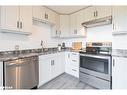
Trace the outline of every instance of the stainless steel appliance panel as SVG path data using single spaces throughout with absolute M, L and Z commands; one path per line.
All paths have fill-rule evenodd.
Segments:
M 13 89 L 30 89 L 38 85 L 39 78 L 37 77 L 39 77 L 38 74 L 38 58 L 37 56 L 35 57 L 31 57 L 20 59 L 9 61 L 5 62 L 5 87 L 11 87 Z

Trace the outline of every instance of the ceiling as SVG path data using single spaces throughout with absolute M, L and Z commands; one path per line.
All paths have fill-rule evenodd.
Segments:
M 45 6 L 52 10 L 60 14 L 70 14 L 80 10 L 88 7 L 89 6 Z

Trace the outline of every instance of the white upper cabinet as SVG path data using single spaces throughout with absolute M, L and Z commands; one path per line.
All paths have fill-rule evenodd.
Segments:
M 24 7 L 20 7 L 20 31 L 29 32 L 33 31 L 32 30 L 32 7 L 28 6 L 30 7 L 22 6 Z
M 69 15 L 60 15 L 60 35 L 61 39 L 63 37 L 69 37 L 70 33 L 69 30 L 70 32 L 70 20 Z
M 1 7 L 1 20 L 2 18 L 1 23 L 2 30 L 3 29 L 14 31 L 30 32 L 31 32 L 32 20 L 32 7 L 28 7 L 14 6 L 4 6 L 6 7 Z
M 90 7 L 86 9 L 84 9 L 85 22 L 86 21 L 88 21 L 96 19 L 105 17 L 110 16 L 111 16 L 111 7 L 109 6 L 92 6 L 94 7 Z
M 54 26 L 51 27 L 52 31 L 51 34 L 52 32 L 51 36 L 54 37 L 59 37 L 60 35 L 60 17 L 56 12 L 55 15 L 55 22 Z
M 111 16 L 112 15 L 111 6 L 97 6 L 96 8 L 95 6 L 96 13 L 95 13 L 97 18 L 101 18 Z
M 53 25 L 54 23 L 55 25 L 55 12 L 54 12 L 51 10 L 45 7 L 41 6 L 33 6 L 32 10 L 33 8 L 33 18 L 36 19 L 41 20 L 39 21 L 43 20 L 43 22 L 46 21 L 44 22 L 48 22 L 48 23 Z
M 77 33 L 77 14 L 75 13 L 73 14 L 71 14 L 70 17 L 70 34 L 71 36 L 75 36 Z
M 113 7 L 113 31 L 115 32 L 119 31 L 120 32 L 127 31 L 127 6 L 115 6 L 117 7 Z
M 95 8 L 94 7 L 91 7 L 84 9 L 84 15 L 85 17 L 84 22 L 87 21 L 89 21 L 95 19 Z
M 86 32 L 84 26 L 83 28 L 82 24 L 84 20 L 84 16 L 83 11 L 80 11 L 76 13 L 70 15 L 70 36 L 75 37 L 85 37 L 86 36 Z
M 13 6 L 8 6 L 4 7 L 1 7 L 1 25 L 2 29 L 13 30 L 19 31 L 19 7 L 17 6 L 13 7 L 15 6 L 11 7 Z
M 33 6 L 32 9 L 32 14 L 33 18 L 34 18 L 38 19 L 36 18 L 40 19 L 44 18 L 44 15 L 41 14 L 44 14 L 43 7 L 39 6 Z

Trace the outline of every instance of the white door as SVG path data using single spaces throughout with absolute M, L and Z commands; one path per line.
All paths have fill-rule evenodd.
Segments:
M 115 65 L 112 65 L 112 88 L 115 89 L 127 89 L 127 75 L 126 77 L 127 67 L 126 69 L 127 65 L 127 58 L 117 57 L 113 57 L 114 63 L 113 64 Z
M 70 30 L 69 31 L 70 26 L 69 21 L 70 23 L 69 15 L 60 15 L 60 37 L 69 37 L 69 32 Z
M 70 17 L 70 36 L 74 36 L 77 35 L 77 14 L 75 13 L 73 14 L 71 14 Z
M 97 17 L 97 18 L 101 18 L 109 16 L 111 16 L 111 7 L 109 6 L 98 6 L 96 7 L 97 15 L 96 13 Z
M 1 16 L 2 21 L 1 25 L 3 29 L 11 30 L 18 31 L 19 31 L 19 27 L 18 29 L 19 25 L 19 7 L 17 6 L 4 6 L 6 7 L 1 7 L 2 13 L 2 18 Z
M 50 60 L 48 59 L 44 59 L 40 61 L 39 62 L 39 86 L 40 86 L 47 82 L 51 79 L 51 67 Z
M 77 12 L 77 36 L 84 36 L 85 38 L 86 34 L 86 28 L 81 24 L 85 21 L 84 10 L 80 10 L 82 11 Z
M 96 18 L 95 13 L 95 7 L 90 7 L 86 9 L 84 9 L 84 13 L 85 19 L 84 21 L 88 21 L 92 20 Z
M 65 55 L 65 61 L 66 59 L 65 68 L 65 72 L 69 74 L 71 74 L 71 69 L 70 71 L 71 67 L 71 65 L 70 61 L 71 63 L 70 58 L 70 52 L 66 52 Z
M 20 31 L 27 32 L 31 32 L 32 30 L 32 7 L 28 6 L 24 6 L 20 7 Z
M 113 7 L 113 26 L 114 24 L 113 28 L 114 32 L 117 31 L 127 31 L 127 6 L 120 6 L 118 7 Z
M 58 67 L 59 70 L 57 71 L 61 72 L 58 74 L 61 74 L 65 72 L 65 61 L 66 63 L 65 58 L 65 53 L 63 52 L 61 52 L 57 57 L 59 68 Z

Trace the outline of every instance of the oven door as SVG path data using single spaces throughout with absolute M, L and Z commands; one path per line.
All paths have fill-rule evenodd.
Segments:
M 105 80 L 109 80 L 110 82 L 111 68 L 111 57 L 109 56 L 102 56 L 94 55 L 84 54 L 80 54 L 80 72 L 91 75 L 96 77 L 101 78 Z

